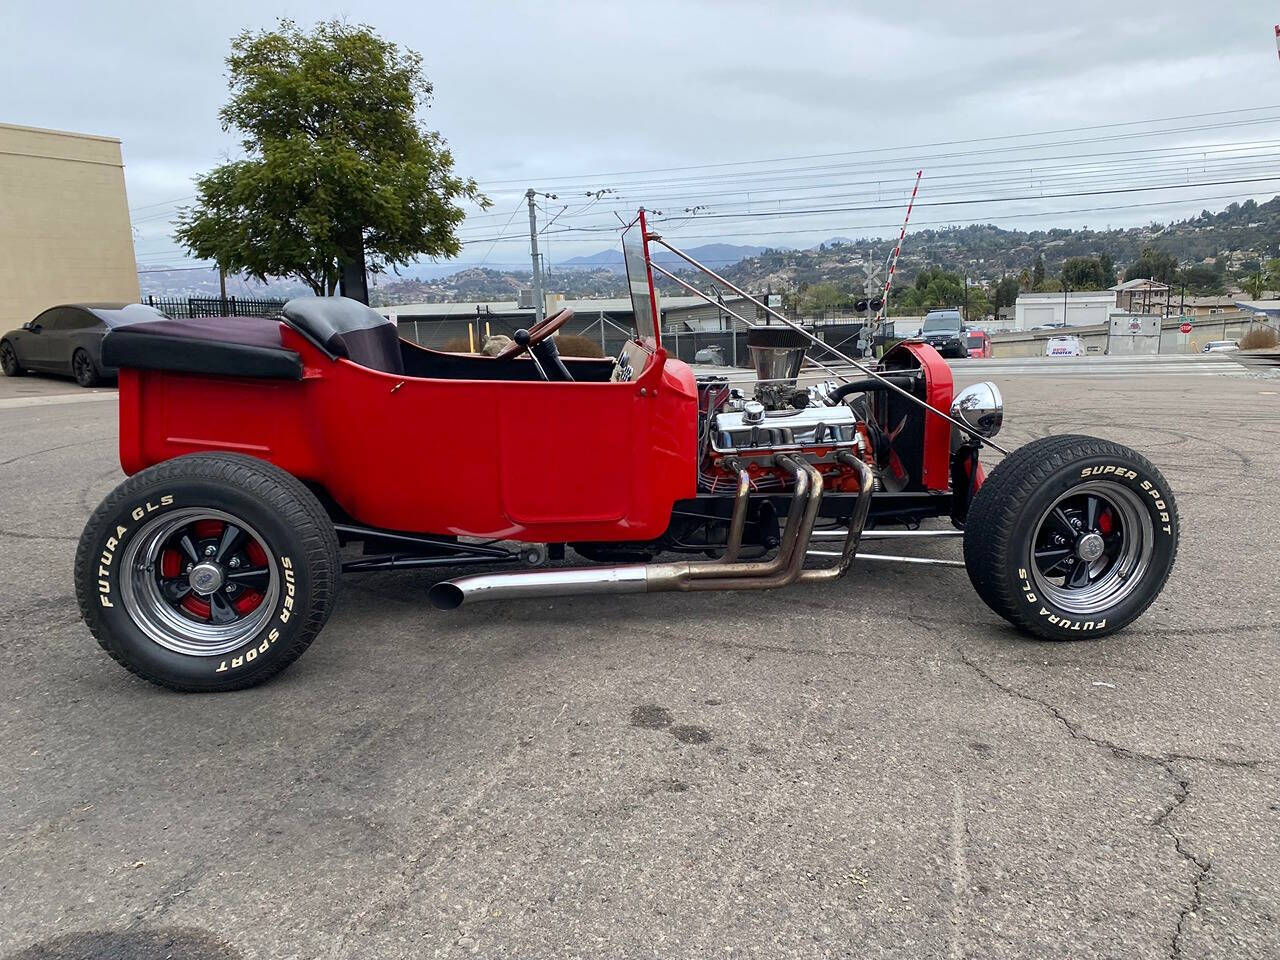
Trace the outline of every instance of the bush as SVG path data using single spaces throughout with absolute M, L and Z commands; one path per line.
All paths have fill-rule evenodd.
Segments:
M 598 342 L 587 337 L 579 335 L 570 335 L 562 334 L 557 337 L 557 347 L 562 356 L 585 358 L 603 358 L 605 355 Z
M 1268 326 L 1253 328 L 1240 339 L 1240 348 L 1244 350 L 1276 347 L 1280 342 L 1280 337 L 1277 333 L 1276 329 Z
M 438 349 L 444 352 L 457 353 L 467 353 L 472 350 L 469 338 L 465 336 L 456 337 L 448 341 L 440 347 Z

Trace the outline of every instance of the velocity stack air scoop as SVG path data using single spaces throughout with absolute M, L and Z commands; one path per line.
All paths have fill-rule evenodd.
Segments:
M 762 381 L 783 382 L 795 387 L 809 341 L 805 335 L 785 326 L 759 325 L 749 328 L 747 335 L 747 343 L 758 379 Z

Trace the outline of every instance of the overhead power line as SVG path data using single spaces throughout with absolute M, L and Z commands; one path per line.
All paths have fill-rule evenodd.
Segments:
M 863 156 L 896 151 L 919 150 L 1043 137 L 1160 123 L 1168 123 L 1279 110 L 1280 104 L 1141 120 L 1047 130 L 1028 133 L 950 140 L 814 154 L 736 161 L 729 161 L 613 172 L 580 174 L 543 178 L 532 178 L 548 184 L 591 179 L 598 180 L 650 174 L 706 169 L 716 169 L 818 159 Z M 526 182 L 531 179 L 528 174 L 518 179 L 482 181 L 481 186 L 493 186 Z M 1158 130 L 1133 135 L 1149 136 L 1178 131 Z M 1204 129 L 1208 125 L 1198 125 L 1189 129 Z M 1261 121 L 1241 121 L 1242 125 Z M 1098 142 L 1094 139 L 1075 142 Z

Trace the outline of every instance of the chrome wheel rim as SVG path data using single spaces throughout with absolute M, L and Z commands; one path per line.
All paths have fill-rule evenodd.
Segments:
M 1075 486 L 1061 496 L 1040 516 L 1031 539 L 1028 562 L 1034 587 L 1043 598 L 1065 612 L 1083 616 L 1100 615 L 1128 598 L 1136 589 L 1150 566 L 1155 543 L 1152 519 L 1139 495 L 1124 485 L 1108 480 L 1094 480 Z
M 146 523 L 130 541 L 122 557 L 121 599 L 130 618 L 149 639 L 174 652 L 195 656 L 220 656 L 238 648 L 256 635 L 270 618 L 280 594 L 280 578 L 276 562 L 265 540 L 252 526 L 228 513 L 206 508 L 173 510 Z

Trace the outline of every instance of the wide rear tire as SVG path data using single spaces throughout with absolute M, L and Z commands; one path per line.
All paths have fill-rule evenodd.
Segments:
M 992 610 L 1022 630 L 1042 638 L 1058 640 L 1102 637 L 1121 629 L 1141 615 L 1159 595 L 1172 570 L 1179 540 L 1179 521 L 1173 496 L 1162 474 L 1142 456 L 1122 445 L 1085 436 L 1069 435 L 1039 439 L 1014 451 L 991 472 L 970 505 L 965 524 L 964 551 L 965 565 L 976 591 Z
M 75 380 L 81 387 L 88 388 L 96 387 L 102 383 L 102 378 L 87 351 L 81 348 L 74 350 L 72 361 L 72 369 Z
M 111 492 L 87 522 L 76 554 L 75 581 L 81 616 L 102 647 L 126 668 L 153 683 L 178 691 L 225 691 L 254 686 L 275 676 L 303 653 L 328 619 L 335 599 L 340 569 L 337 538 L 331 521 L 313 494 L 299 480 L 263 460 L 235 454 L 194 454 L 158 464 L 131 477 Z

